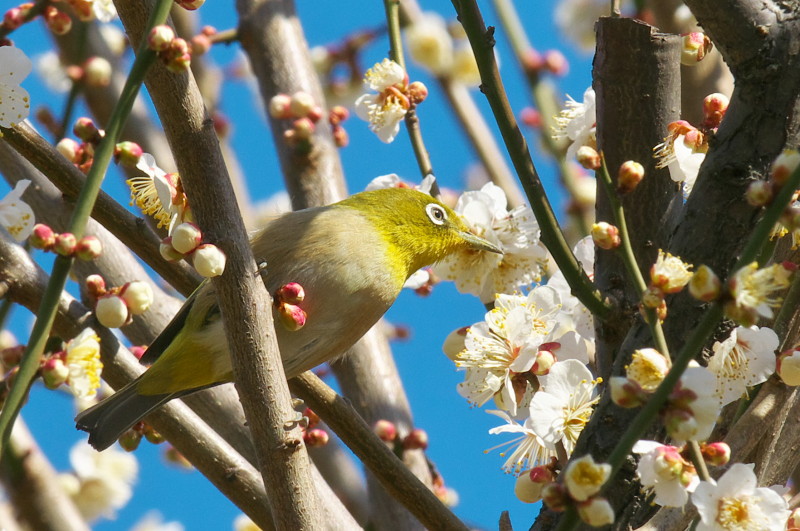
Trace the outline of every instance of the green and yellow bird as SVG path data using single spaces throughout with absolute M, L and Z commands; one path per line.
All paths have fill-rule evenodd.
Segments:
M 391 188 L 358 193 L 336 204 L 288 213 L 272 219 L 252 240 L 253 252 L 257 260 L 266 262 L 265 283 L 271 294 L 288 283 L 299 283 L 305 291 L 305 298 L 298 304 L 307 315 L 306 325 L 292 332 L 276 321 L 276 333 L 286 376 L 290 378 L 342 354 L 369 330 L 394 302 L 407 278 L 420 268 L 437 262 L 456 251 L 501 252 L 497 247 L 472 233 L 456 213 L 430 195 L 408 188 Z M 89 443 L 98 450 L 106 449 L 123 433 L 150 412 L 167 401 L 213 385 L 232 381 L 233 373 L 221 317 L 212 283 L 206 281 L 189 297 L 182 308 L 147 350 L 141 362 L 153 364 L 143 374 L 113 395 L 76 416 L 77 428 L 89 432 Z

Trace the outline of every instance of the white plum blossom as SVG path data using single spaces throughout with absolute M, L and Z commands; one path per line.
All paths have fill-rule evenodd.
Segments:
M 407 75 L 403 68 L 395 62 L 385 58 L 381 63 L 377 63 L 366 72 L 365 82 L 371 90 L 378 94 L 368 93 L 362 94 L 355 102 L 355 111 L 358 116 L 369 123 L 369 127 L 383 143 L 391 143 L 399 130 L 400 121 L 404 119 L 409 107 L 409 101 L 395 87 L 407 83 Z
M 569 315 L 561 311 L 561 298 L 558 291 L 548 286 L 540 286 L 532 290 L 527 296 L 498 294 L 493 309 L 486 314 L 485 321 L 477 323 L 469 328 L 464 339 L 464 349 L 454 357 L 457 368 L 468 369 L 465 381 L 458 385 L 458 392 L 472 403 L 481 406 L 494 397 L 497 405 L 515 415 L 527 388 L 525 376 L 533 367 L 540 349 L 555 350 L 560 359 L 577 358 L 584 363 L 588 361 L 587 344 L 578 340 L 574 331 L 574 324 Z
M 184 206 L 182 202 L 175 203 L 177 192 L 176 184 L 177 178 L 176 174 L 169 174 L 159 167 L 151 154 L 143 153 L 135 167 L 146 175 L 133 177 L 126 181 L 131 189 L 131 204 L 136 204 L 144 214 L 150 215 L 158 221 L 158 227 L 168 226 L 170 234 L 173 228 L 181 223 L 184 211 Z
M 694 491 L 700 481 L 693 466 L 680 456 L 679 449 L 673 446 L 664 445 L 656 441 L 641 440 L 634 444 L 632 452 L 642 455 L 636 469 L 643 486 L 650 488 L 655 492 L 655 503 L 669 507 L 682 507 L 687 503 L 690 493 Z
M 516 421 L 503 411 L 487 410 L 487 413 L 493 414 L 505 420 L 506 424 L 489 430 L 490 434 L 510 433 L 519 435 L 518 437 L 495 448 L 506 446 L 513 447 L 513 449 L 502 467 L 505 472 L 516 475 L 535 466 L 548 463 L 551 457 L 557 457 L 555 450 L 547 447 L 542 440 L 532 429 L 532 416 L 527 416 L 523 424 Z M 504 458 L 508 451 L 501 453 Z
M 776 294 L 789 286 L 792 272 L 781 264 L 772 264 L 759 270 L 757 261 L 752 263 L 737 270 L 728 282 L 733 299 L 734 308 L 726 308 L 729 314 L 734 310 L 734 320 L 741 321 L 739 314 L 752 314 L 769 319 L 773 317 L 772 308 L 779 306 L 783 299 Z
M 73 473 L 60 475 L 59 480 L 75 503 L 82 516 L 90 522 L 100 517 L 114 518 L 116 511 L 124 506 L 132 497 L 132 486 L 138 473 L 138 464 L 135 457 L 131 454 L 112 447 L 99 453 L 84 442 L 79 442 L 70 450 L 70 462 L 73 468 Z
M 547 259 L 547 254 L 539 239 L 539 227 L 529 207 L 521 206 L 508 211 L 506 197 L 501 188 L 490 182 L 477 191 L 468 191 L 461 195 L 454 209 L 464 220 L 474 233 L 500 248 L 504 254 L 467 250 L 453 254 L 434 266 L 434 273 L 447 280 L 453 280 L 460 292 L 478 295 L 484 303 L 491 301 L 496 293 L 510 293 L 522 286 L 527 286 L 541 279 L 540 269 Z
M 112 0 L 92 0 L 92 8 L 95 18 L 101 22 L 107 23 L 113 21 L 117 16 L 117 12 Z
M 29 74 L 32 69 L 32 63 L 21 49 L 11 46 L 1 46 L 0 51 L 0 127 L 10 127 L 26 119 L 30 111 L 30 100 L 29 93 L 19 85 Z
M 13 190 L 6 195 L 0 202 L 0 223 L 11 235 L 16 241 L 23 241 L 32 233 L 35 223 L 35 218 L 34 213 L 31 207 L 20 198 L 31 183 L 31 180 L 23 180 L 17 182 Z
M 531 427 L 549 449 L 555 449 L 558 443 L 562 443 L 568 455 L 572 453 L 579 435 L 590 418 L 594 405 L 600 400 L 595 389 L 600 380 L 593 380 L 590 371 L 581 361 L 573 360 L 558 361 L 552 366 L 545 386 L 533 395 L 530 407 Z
M 670 133 L 663 142 L 654 148 L 654 156 L 658 161 L 655 167 L 660 168 L 667 167 L 671 178 L 674 182 L 682 183 L 682 190 L 684 198 L 688 198 L 692 190 L 707 149 L 706 137 L 686 122 L 680 121 L 670 124 Z
M 575 161 L 577 152 L 580 147 L 586 146 L 595 147 L 596 143 L 596 115 L 595 92 L 590 86 L 584 93 L 582 102 L 577 102 L 569 96 L 564 108 L 556 119 L 556 125 L 554 132 L 554 138 L 562 138 L 566 136 L 572 141 L 566 152 L 566 161 Z
M 775 351 L 780 343 L 777 334 L 771 329 L 766 327 L 760 328 L 755 326 L 747 328 L 741 326 L 732 330 L 730 336 L 722 342 L 716 342 L 713 346 L 714 356 L 709 360 L 708 367 L 717 377 L 716 395 L 721 402 L 722 407 L 742 397 L 746 392 L 747 388 L 766 381 L 775 371 L 776 361 Z
M 444 19 L 438 14 L 434 12 L 426 12 L 417 20 L 407 26 L 404 33 L 409 52 L 412 60 L 426 68 L 436 75 L 445 75 L 450 72 L 453 62 L 453 42 L 448 30 Z
M 715 393 L 716 387 L 716 377 L 708 368 L 699 366 L 696 362 L 690 362 L 690 366 L 686 369 L 680 379 L 679 394 L 680 405 L 683 409 L 682 414 L 673 416 L 670 420 L 668 412 L 667 428 L 670 435 L 677 443 L 682 443 L 688 440 L 704 441 L 710 436 L 718 417 L 721 406 Z
M 717 483 L 702 481 L 696 488 L 691 498 L 698 511 L 701 520 L 696 527 L 697 531 L 721 531 L 744 530 L 783 531 L 790 514 L 787 502 L 775 488 L 758 487 L 753 464 L 735 463 L 722 476 Z
M 49 90 L 55 93 L 63 94 L 70 90 L 72 83 L 71 79 L 67 76 L 65 68 L 58 54 L 51 50 L 38 55 L 34 59 L 34 67 L 38 76 L 39 76 Z
M 68 375 L 67 384 L 71 392 L 78 398 L 93 398 L 101 384 L 100 378 L 103 365 L 100 359 L 100 340 L 96 333 L 91 328 L 87 328 L 66 344 L 65 349 L 66 356 L 64 362 L 68 369 Z

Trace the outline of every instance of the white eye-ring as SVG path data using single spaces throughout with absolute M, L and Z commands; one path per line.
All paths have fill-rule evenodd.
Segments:
M 432 203 L 425 206 L 427 215 L 432 222 L 437 225 L 443 225 L 447 218 L 446 212 L 443 207 L 434 203 Z

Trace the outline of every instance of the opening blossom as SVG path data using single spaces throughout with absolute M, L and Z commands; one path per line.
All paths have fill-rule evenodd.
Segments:
M 697 531 L 760 530 L 784 530 L 790 514 L 786 500 L 775 488 L 758 487 L 753 464 L 735 463 L 716 483 L 701 481 L 692 495 L 692 502 L 697 508 L 701 521 L 696 527 Z
M 381 63 L 377 63 L 365 73 L 365 81 L 371 90 L 376 91 L 377 94 L 367 93 L 360 96 L 355 102 L 355 111 L 359 118 L 369 122 L 369 127 L 379 138 L 383 143 L 391 143 L 399 130 L 400 121 L 404 119 L 410 104 L 407 96 L 400 91 L 399 87 L 407 84 L 408 80 L 406 72 L 400 65 L 389 59 L 384 59 Z
M 492 301 L 496 293 L 510 293 L 522 286 L 527 286 L 541 279 L 540 270 L 547 259 L 547 253 L 539 239 L 539 227 L 530 208 L 524 205 L 507 211 L 507 198 L 501 188 L 490 182 L 477 191 L 467 191 L 460 196 L 454 209 L 460 215 L 476 235 L 481 236 L 497 246 L 503 251 L 503 255 L 479 251 L 468 250 L 451 255 L 433 267 L 434 273 L 444 279 L 454 281 L 459 292 L 477 295 L 484 302 Z
M 692 265 L 684 263 L 679 257 L 666 253 L 660 249 L 656 263 L 650 269 L 651 285 L 657 287 L 667 294 L 680 292 L 687 283 L 688 284 L 693 275 L 691 271 Z
M 131 204 L 136 204 L 144 214 L 150 215 L 158 221 L 158 227 L 168 226 L 171 234 L 172 228 L 182 220 L 185 208 L 185 201 L 183 201 L 183 194 L 179 192 L 180 182 L 178 174 L 169 174 L 159 167 L 151 154 L 144 152 L 135 166 L 146 175 L 132 177 L 126 181 L 131 189 Z
M 100 356 L 100 340 L 92 328 L 87 328 L 66 344 L 65 350 L 66 354 L 65 363 L 69 372 L 67 380 L 67 384 L 70 390 L 77 398 L 93 398 L 101 384 L 100 377 L 103 366 Z
M 595 91 L 590 86 L 584 93 L 582 102 L 577 102 L 569 96 L 564 108 L 556 119 L 556 125 L 553 137 L 558 138 L 568 137 L 572 142 L 568 148 L 566 156 L 567 161 L 575 161 L 578 149 L 583 146 L 596 147 L 596 118 Z
M 665 421 L 668 433 L 677 443 L 682 443 L 688 440 L 704 441 L 710 436 L 718 417 L 721 407 L 715 393 L 716 387 L 716 377 L 708 368 L 699 366 L 696 362 L 691 362 L 681 377 L 678 384 L 670 396 Z
M 775 350 L 780 346 L 777 334 L 770 328 L 753 326 L 749 328 L 739 326 L 733 330 L 728 338 L 722 342 L 716 342 L 713 346 L 714 356 L 709 360 L 708 367 L 717 377 L 716 394 L 722 406 L 726 405 L 742 397 L 748 388 L 765 381 L 775 372 L 776 366 Z
M 655 441 L 641 440 L 634 444 L 632 451 L 641 455 L 637 468 L 637 473 L 643 486 L 652 489 L 655 494 L 655 503 L 669 507 L 683 507 L 689 499 L 689 493 L 694 491 L 699 482 L 695 468 L 680 455 L 680 449 L 673 446 L 664 445 Z
M 22 241 L 29 237 L 33 231 L 35 223 L 35 218 L 34 213 L 29 205 L 22 201 L 21 197 L 30 184 L 31 180 L 19 180 L 14 189 L 5 196 L 0 202 L 0 224 L 18 241 Z
M 1 46 L 0 51 L 0 127 L 10 127 L 26 119 L 30 111 L 30 98 L 28 92 L 19 85 L 32 70 L 32 64 L 29 58 L 18 48 L 10 46 Z
M 729 281 L 728 286 L 733 299 L 725 306 L 727 315 L 742 325 L 751 326 L 759 317 L 770 318 L 774 315 L 772 309 L 780 305 L 783 299 L 775 294 L 789 287 L 792 271 L 781 264 L 775 264 L 759 269 L 757 261 L 752 263 L 736 271 Z
M 684 197 L 688 197 L 692 190 L 702 163 L 708 148 L 706 136 L 689 123 L 684 121 L 672 122 L 668 127 L 669 133 L 664 142 L 654 147 L 654 157 L 658 160 L 656 168 L 668 168 L 671 178 L 674 182 L 681 183 Z

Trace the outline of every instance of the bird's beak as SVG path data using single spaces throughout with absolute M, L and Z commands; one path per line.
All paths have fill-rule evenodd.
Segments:
M 466 231 L 460 231 L 459 234 L 469 245 L 478 250 L 501 254 L 504 252 L 496 246 L 486 240 Z

